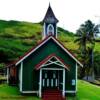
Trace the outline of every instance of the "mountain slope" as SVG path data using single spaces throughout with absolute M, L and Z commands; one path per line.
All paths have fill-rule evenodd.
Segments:
M 25 22 L 15 21 L 11 20 L 11 21 L 0 20 L 0 60 L 1 66 L 6 63 L 8 63 L 14 60 L 19 58 L 21 56 L 31 48 L 37 44 L 37 43 L 41 41 L 43 27 L 42 23 L 33 23 Z M 80 59 L 80 55 L 79 53 L 78 46 L 75 42 L 74 44 L 75 37 L 76 38 L 73 33 L 70 32 L 58 27 L 58 38 L 65 46 L 66 47 L 75 54 L 78 58 L 79 59 Z M 96 62 L 100 63 L 99 62 L 100 57 L 98 56 L 100 53 L 100 47 L 99 43 L 96 43 L 95 49 L 96 55 L 98 59 L 96 59 Z
M 38 23 L 30 23 L 26 22 L 12 21 L 6 21 L 0 20 L 0 62 L 6 62 L 11 61 L 17 58 L 22 55 L 28 50 L 32 47 L 36 45 L 40 40 L 41 42 L 42 30 L 42 25 Z M 62 34 L 65 32 L 67 34 L 68 32 L 68 41 L 72 39 L 73 35 L 73 34 L 64 30 L 60 28 L 58 28 L 59 32 L 58 30 L 59 38 L 62 37 L 61 39 L 63 43 L 63 40 L 66 40 L 64 35 L 59 35 Z

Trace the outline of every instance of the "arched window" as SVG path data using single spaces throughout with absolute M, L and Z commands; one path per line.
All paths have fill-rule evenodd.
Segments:
M 54 35 L 54 28 L 52 24 L 49 24 L 47 30 L 47 34 L 50 35 Z

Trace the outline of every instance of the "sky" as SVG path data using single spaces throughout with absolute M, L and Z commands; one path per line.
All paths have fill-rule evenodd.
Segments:
M 3 20 L 13 20 L 24 21 L 33 22 L 38 22 L 42 21 L 44 17 L 48 7 L 50 1 L 50 3 L 52 8 L 55 14 L 55 15 L 59 21 L 58 26 L 59 26 L 63 28 L 72 32 L 76 32 L 76 31 L 82 23 L 89 19 L 93 21 L 95 24 L 99 24 L 100 22 L 100 0 L 0 0 L 0 19 Z

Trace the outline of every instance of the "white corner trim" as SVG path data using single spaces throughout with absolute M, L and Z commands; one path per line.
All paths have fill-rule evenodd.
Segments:
M 42 69 L 40 69 L 39 78 L 39 96 L 41 99 L 42 93 Z
M 7 85 L 9 82 L 9 66 L 7 69 Z
M 75 88 L 77 93 L 77 81 L 78 77 L 77 79 L 78 75 L 77 77 L 78 70 L 78 67 L 76 62 L 76 87 Z
M 65 96 L 65 69 L 63 69 L 63 89 L 62 94 L 64 98 Z
M 45 26 L 45 22 L 43 28 L 42 40 L 46 37 L 45 32 L 46 34 L 45 28 L 46 24 Z
M 49 36 L 51 37 L 47 38 L 47 40 L 46 40 L 39 45 L 25 56 L 16 63 L 15 65 L 17 65 L 30 55 L 32 53 L 35 51 L 47 42 L 51 39 L 52 39 L 65 51 L 68 55 L 69 53 L 69 57 L 70 55 L 82 68 L 83 66 L 72 54 L 59 43 L 53 36 Z
M 36 91 L 21 91 L 21 93 L 37 93 L 38 94 L 40 92 Z
M 56 39 L 58 34 L 57 33 L 57 23 L 56 26 Z
M 65 91 L 65 93 L 76 93 L 76 91 L 72 91 L 74 90 L 70 91 Z
M 22 88 L 23 76 L 23 62 L 21 62 L 20 71 L 20 92 L 22 92 Z

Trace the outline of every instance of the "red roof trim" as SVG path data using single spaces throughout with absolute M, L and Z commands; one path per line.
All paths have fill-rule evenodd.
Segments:
M 41 65 L 45 64 L 47 61 L 53 57 L 55 57 L 63 63 L 66 67 L 66 69 L 69 69 L 69 65 L 65 64 L 64 60 L 56 55 L 57 54 L 52 54 L 48 56 L 38 64 L 35 66 L 35 69 L 38 70 L 42 67 Z
M 47 37 L 36 45 L 36 46 L 32 48 L 22 56 L 18 57 L 20 58 L 14 63 L 17 63 L 19 61 L 28 54 L 32 51 L 38 46 L 46 40 L 49 39 L 47 38 L 51 36 L 49 36 Z
M 75 57 L 72 59 L 75 59 L 82 65 L 80 61 L 77 60 L 75 56 L 75 55 L 72 54 L 60 41 L 53 36 L 51 35 L 50 35 L 47 37 L 39 43 L 34 47 L 24 54 L 24 56 L 21 56 L 18 60 L 14 62 L 15 65 L 19 64 L 21 61 L 22 60 L 23 61 L 25 56 L 26 56 L 33 51 L 34 52 L 33 50 L 40 46 L 43 46 L 40 44 L 45 43 L 45 41 L 49 40 L 50 38 L 50 37 L 55 40 L 55 43 L 57 41 L 60 45 L 61 43 L 62 48 L 63 46 L 62 50 L 63 48 L 68 52 L 69 52 L 72 57 Z
M 59 45 L 60 43 L 63 47 L 65 49 L 73 56 L 76 58 L 76 56 L 64 46 L 59 40 L 55 38 L 55 40 L 59 42 Z M 79 60 L 78 59 L 78 61 L 79 61 Z
M 82 66 L 82 62 L 78 60 L 75 55 L 64 46 L 57 38 L 54 38 L 55 40 L 59 42 L 59 45 L 60 43 L 63 47 L 65 49 L 76 59 L 77 59 L 77 60 Z

